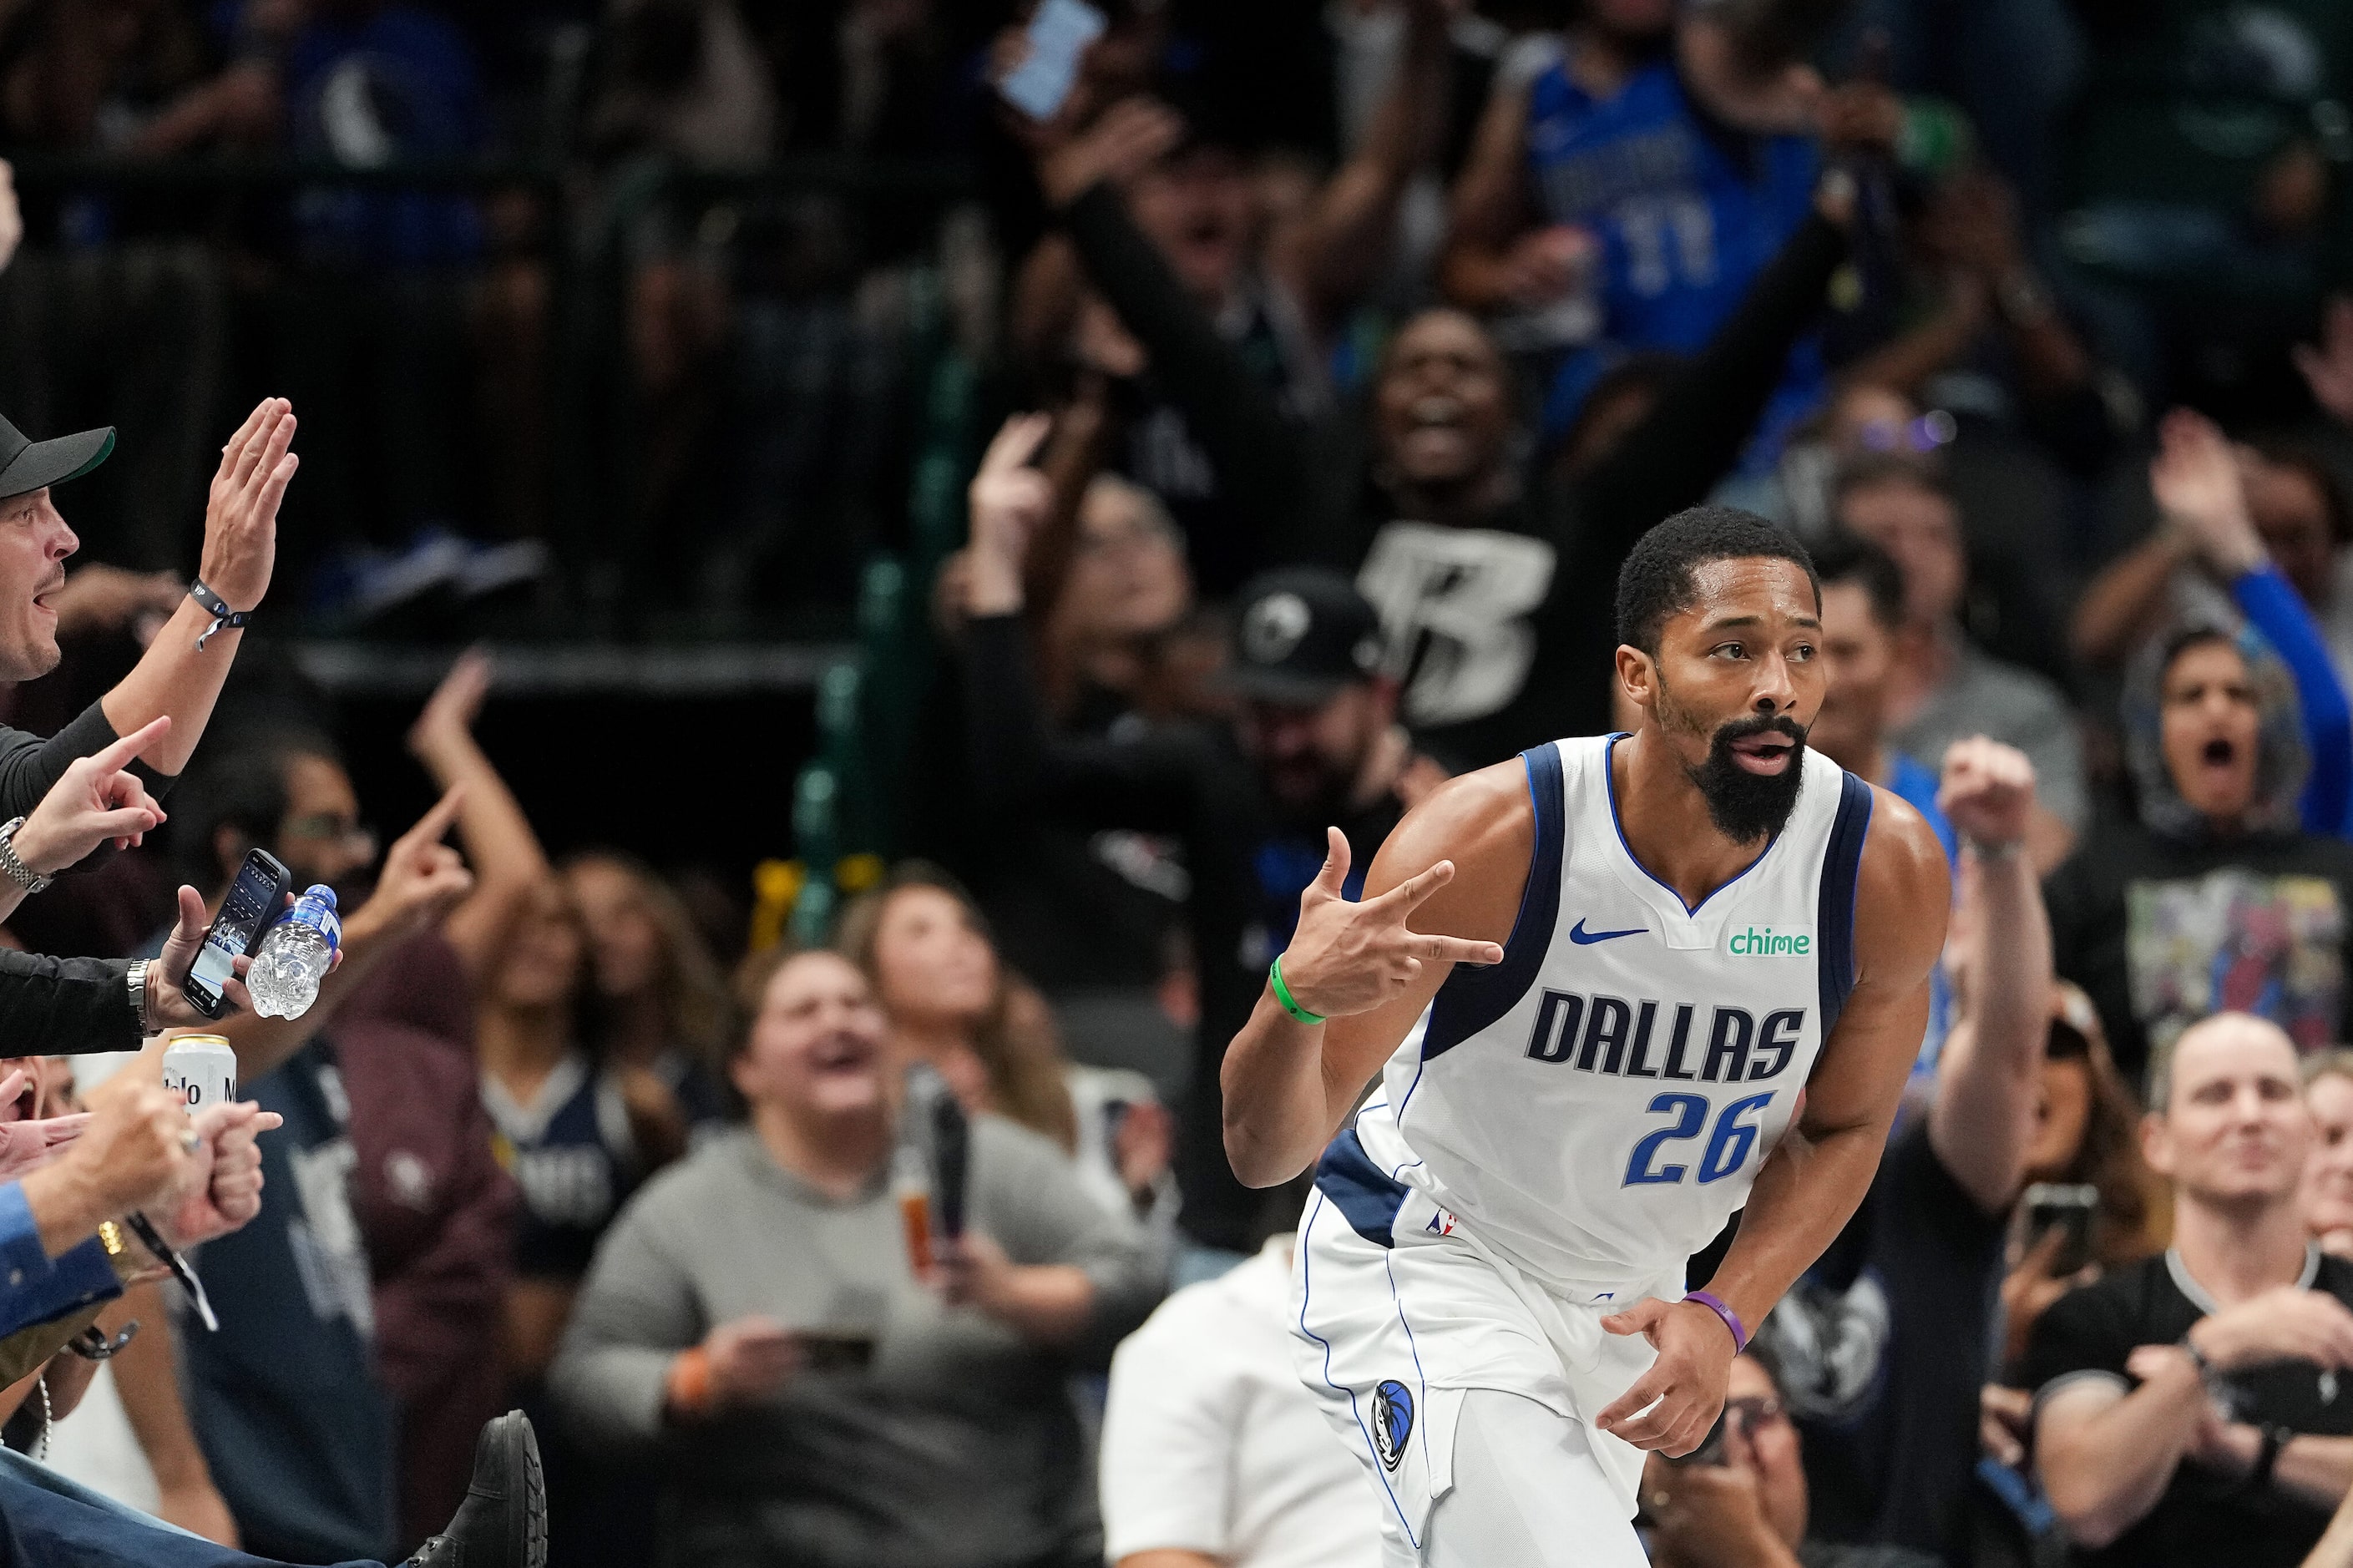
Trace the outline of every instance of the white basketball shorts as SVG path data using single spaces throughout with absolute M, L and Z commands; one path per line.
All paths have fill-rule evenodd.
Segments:
M 1630 1539 L 1644 1452 L 1593 1426 L 1591 1419 L 1648 1371 L 1655 1353 L 1644 1337 L 1609 1334 L 1599 1320 L 1649 1296 L 1673 1301 L 1683 1295 L 1680 1268 L 1661 1279 L 1595 1284 L 1567 1294 L 1538 1284 L 1471 1236 L 1464 1225 L 1421 1193 L 1388 1179 L 1345 1133 L 1327 1155 L 1303 1218 L 1293 1265 L 1292 1326 L 1295 1365 L 1334 1427 L 1367 1469 L 1382 1504 L 1387 1563 L 1424 1563 L 1431 1510 L 1454 1486 L 1456 1429 L 1466 1392 L 1487 1389 L 1522 1396 L 1583 1427 L 1581 1449 L 1600 1474 L 1599 1486 L 1562 1487 L 1555 1477 L 1547 1489 L 1604 1502 L 1615 1513 L 1591 1521 L 1597 1531 Z

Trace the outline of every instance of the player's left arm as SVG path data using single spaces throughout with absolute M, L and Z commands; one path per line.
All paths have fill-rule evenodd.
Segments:
M 1930 1008 L 1930 974 L 1944 944 L 1950 900 L 1949 875 L 1941 845 L 1916 810 L 1874 787 L 1873 814 L 1858 875 L 1854 914 L 1856 980 L 1838 1024 L 1819 1054 L 1799 1116 L 1758 1169 L 1737 1237 L 1708 1286 L 1753 1331 L 1798 1277 L 1820 1257 L 1858 1207 L 1877 1167 L 1903 1088 L 1924 1036 Z M 1653 1368 L 1597 1417 L 1598 1426 L 1637 1446 L 1680 1458 L 1699 1447 L 1720 1411 L 1735 1345 L 1726 1326 L 1704 1305 L 1647 1300 L 1602 1321 L 1609 1332 L 1646 1335 L 1659 1350 Z

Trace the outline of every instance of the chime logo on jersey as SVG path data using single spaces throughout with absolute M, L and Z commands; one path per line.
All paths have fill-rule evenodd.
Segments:
M 1530 1059 L 1610 1076 L 1713 1082 L 1751 1081 L 1774 1078 L 1787 1068 L 1801 1037 L 1807 1010 L 1795 1007 L 1767 1012 L 1761 1020 L 1749 1008 L 1713 1005 L 1703 1027 L 1701 1005 L 1546 990 L 1525 1055 Z
M 1414 1421 L 1414 1404 L 1410 1389 L 1397 1380 L 1385 1380 L 1376 1387 L 1374 1404 L 1373 1441 L 1384 1467 L 1394 1471 L 1402 1460 Z
M 1810 931 L 1801 929 L 1758 927 L 1752 925 L 1732 931 L 1727 945 L 1727 952 L 1735 957 L 1780 957 L 1809 958 L 1817 956 Z

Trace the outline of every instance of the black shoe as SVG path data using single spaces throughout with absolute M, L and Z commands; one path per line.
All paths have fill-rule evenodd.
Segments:
M 544 1479 L 534 1434 L 528 1417 L 518 1409 L 488 1422 L 480 1436 L 468 1495 L 444 1531 L 428 1539 L 402 1568 L 544 1568 L 548 1551 Z

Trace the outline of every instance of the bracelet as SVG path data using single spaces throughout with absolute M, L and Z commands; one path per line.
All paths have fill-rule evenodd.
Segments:
M 1995 843 L 1971 837 L 1966 840 L 1967 846 L 1980 861 L 1987 864 L 2001 863 L 2015 858 L 2022 847 L 2022 839 L 2014 839 Z
M 1311 1012 L 1297 1004 L 1282 973 L 1281 958 L 1279 954 L 1269 967 L 1270 984 L 1276 1000 L 1288 1015 L 1297 1022 L 1310 1026 L 1320 1025 L 1326 1021 L 1326 1016 Z
M 1736 1354 L 1745 1352 L 1749 1337 L 1746 1329 L 1736 1312 L 1726 1303 L 1712 1293 L 1703 1289 L 1687 1291 L 1683 1300 L 1698 1304 L 1711 1310 L 1722 1321 L 1734 1338 Z
M 195 650 L 201 653 L 209 638 L 222 631 L 240 629 L 249 623 L 251 612 L 236 611 L 218 595 L 198 578 L 192 580 L 188 594 L 214 619 L 195 641 Z
M 0 872 L 25 890 L 28 895 L 40 893 L 52 884 L 53 878 L 35 872 L 21 860 L 15 849 L 14 837 L 26 823 L 26 817 L 20 816 L 0 826 Z
M 130 961 L 126 970 L 126 984 L 131 1005 L 142 1038 L 151 1038 L 161 1031 L 150 1016 L 147 977 L 152 961 L 144 959 Z

